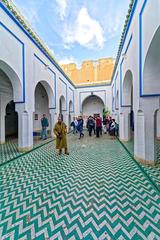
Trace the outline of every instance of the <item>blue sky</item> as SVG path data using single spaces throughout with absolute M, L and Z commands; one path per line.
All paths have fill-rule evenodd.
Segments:
M 116 57 L 125 19 L 129 6 L 130 0 L 57 0 L 13 0 L 14 3 L 25 17 L 34 29 L 50 49 L 58 62 L 63 63 L 76 62 L 80 67 L 81 61 L 90 59 L 95 60 L 104 57 Z

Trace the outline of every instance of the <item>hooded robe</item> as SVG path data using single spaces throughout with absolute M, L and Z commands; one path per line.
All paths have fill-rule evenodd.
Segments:
M 54 132 L 56 136 L 56 148 L 59 149 L 67 148 L 67 140 L 66 136 L 67 132 L 67 127 L 65 123 L 64 122 L 58 123 L 58 121 L 55 125 L 54 130 Z

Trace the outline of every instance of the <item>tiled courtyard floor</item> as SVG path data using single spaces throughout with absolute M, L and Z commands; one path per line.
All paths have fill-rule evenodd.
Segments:
M 158 141 L 156 142 L 157 158 L 157 163 L 155 167 L 147 166 L 145 166 L 141 164 L 141 166 L 143 169 L 151 179 L 152 179 L 159 189 L 160 191 L 160 141 Z M 131 154 L 134 156 L 134 144 L 133 140 L 126 143 L 123 143 Z
M 17 151 L 18 144 L 18 140 L 16 139 L 8 139 L 5 144 L 0 145 L 0 165 L 1 165 L 12 159 L 17 157 L 23 154 Z M 50 141 L 51 140 L 49 137 L 49 139 L 42 141 L 44 140 L 34 140 L 34 148 L 39 146 L 45 143 Z
M 105 136 L 98 140 L 94 137 L 90 139 L 87 137 L 79 141 L 76 136 L 69 136 L 70 148 L 70 156 L 63 155 L 59 157 L 55 150 L 55 143 L 49 143 L 33 151 L 28 154 L 0 167 L 0 240 L 16 240 L 18 239 L 29 240 L 33 239 L 40 240 L 48 239 L 53 240 L 83 239 L 87 240 L 116 239 L 122 239 L 126 240 L 131 239 L 139 240 L 144 239 L 160 240 L 160 195 L 158 191 L 124 149 L 118 141 L 109 139 Z

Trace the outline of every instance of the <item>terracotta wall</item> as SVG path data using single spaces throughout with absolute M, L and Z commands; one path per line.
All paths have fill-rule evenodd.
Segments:
M 71 80 L 76 84 L 88 83 L 97 82 L 107 81 L 111 80 L 113 70 L 115 61 L 111 58 L 103 58 L 96 61 L 89 60 L 83 62 L 81 67 L 82 68 L 78 69 L 75 63 L 67 64 L 62 65 L 63 70 L 64 70 Z

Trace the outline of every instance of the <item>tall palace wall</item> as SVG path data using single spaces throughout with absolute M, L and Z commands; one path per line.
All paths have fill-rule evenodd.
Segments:
M 113 58 L 102 58 L 96 61 L 88 60 L 83 62 L 81 68 L 77 68 L 76 63 L 64 64 L 61 66 L 62 68 L 71 80 L 77 85 L 92 83 L 95 83 L 106 82 L 110 83 L 112 75 L 115 62 Z

